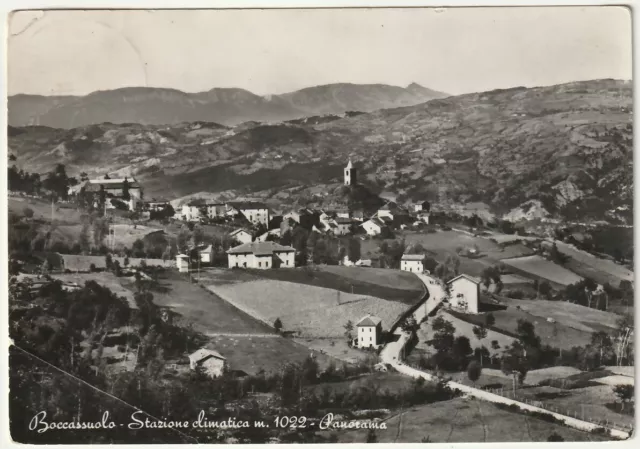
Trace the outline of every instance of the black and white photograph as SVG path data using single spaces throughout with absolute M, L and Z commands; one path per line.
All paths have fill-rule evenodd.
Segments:
M 12 11 L 7 20 L 6 206 L 8 339 L 7 416 L 13 444 L 210 444 L 610 442 L 633 438 L 635 418 L 634 187 L 633 145 L 632 12 L 627 6 L 597 6 L 226 9 L 61 9 Z

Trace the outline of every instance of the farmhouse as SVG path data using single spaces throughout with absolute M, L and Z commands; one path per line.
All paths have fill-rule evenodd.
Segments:
M 380 235 L 383 229 L 387 227 L 383 221 L 378 218 L 373 217 L 369 220 L 365 221 L 362 226 L 367 234 L 371 236 Z
M 221 203 L 206 203 L 204 207 L 207 217 L 211 219 L 217 218 L 225 216 L 227 210 L 225 204 Z
M 451 307 L 459 309 L 467 313 L 477 314 L 480 294 L 480 280 L 465 274 L 461 274 L 447 282 L 449 286 L 450 296 L 450 303 Z
M 361 348 L 365 348 L 369 347 L 376 348 L 380 345 L 381 341 L 382 330 L 381 319 L 371 315 L 367 315 L 360 320 L 356 325 L 357 331 L 357 347 Z
M 209 245 L 198 250 L 199 255 L 200 259 L 200 262 L 207 264 L 212 262 L 214 253 L 213 245 Z
M 401 270 L 416 273 L 424 273 L 424 264 L 425 256 L 422 254 L 403 254 L 401 261 Z
M 319 224 L 319 217 L 318 213 L 310 209 L 304 208 L 297 211 L 292 211 L 284 215 L 282 221 L 283 225 L 280 226 L 288 228 L 291 227 L 292 222 L 305 228 L 309 230 L 315 225 Z
M 196 370 L 199 366 L 210 378 L 218 377 L 222 375 L 225 366 L 226 360 L 223 356 L 216 351 L 209 349 L 201 348 L 189 356 L 190 366 L 191 370 Z
M 112 209 L 116 207 L 111 200 L 116 200 L 125 203 L 130 210 L 135 210 L 142 201 L 143 197 L 143 190 L 139 183 L 133 178 L 130 179 L 126 178 L 108 179 L 98 179 L 88 180 L 69 188 L 68 194 L 74 196 L 84 192 L 91 193 L 95 195 L 103 191 L 107 200 L 106 207 Z
M 153 198 L 145 203 L 146 209 L 150 211 L 157 211 L 155 212 L 161 211 L 168 207 L 170 204 L 169 200 L 163 199 L 159 199 Z
M 256 242 L 263 242 L 267 241 L 270 237 L 272 238 L 276 238 L 280 237 L 281 233 L 281 231 L 278 227 L 277 229 L 272 229 L 262 234 L 255 239 Z
M 201 209 L 202 205 L 197 202 L 190 202 L 182 206 L 181 213 L 182 219 L 186 221 L 198 221 L 202 216 Z
M 188 255 L 180 254 L 176 256 L 176 265 L 178 269 L 179 272 L 188 272 L 189 270 L 189 259 Z
M 338 217 L 333 222 L 336 226 L 332 229 L 335 235 L 345 235 L 351 232 L 351 227 L 354 223 L 353 219 L 348 218 Z
M 277 244 L 273 242 L 268 241 L 266 242 L 260 242 L 246 243 L 233 248 L 227 251 L 229 268 L 251 268 L 266 269 L 283 267 L 287 268 L 291 268 L 295 266 L 295 249 L 291 247 Z
M 235 215 L 242 214 L 251 224 L 262 224 L 267 227 L 269 223 L 269 212 L 268 208 L 264 203 L 253 201 L 241 201 L 239 202 L 229 202 L 226 206 L 226 211 L 227 215 Z
M 240 229 L 235 230 L 230 233 L 230 237 L 240 242 L 241 243 L 248 243 L 252 242 L 253 238 L 251 233 L 244 229 L 240 228 Z

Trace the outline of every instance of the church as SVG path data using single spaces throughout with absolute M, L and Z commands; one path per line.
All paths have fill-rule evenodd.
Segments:
M 352 186 L 357 184 L 357 171 L 352 162 L 350 158 L 349 161 L 347 165 L 344 169 L 344 185 L 347 186 Z

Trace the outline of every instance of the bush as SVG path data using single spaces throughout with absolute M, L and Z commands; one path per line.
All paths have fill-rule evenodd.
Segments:
M 34 216 L 34 212 L 31 208 L 27 207 L 26 206 L 23 210 L 23 215 L 27 218 L 31 218 Z
M 510 298 L 515 299 L 523 299 L 525 295 L 523 291 L 519 289 L 514 289 L 516 290 L 509 290 L 505 292 L 504 291 L 504 295 Z

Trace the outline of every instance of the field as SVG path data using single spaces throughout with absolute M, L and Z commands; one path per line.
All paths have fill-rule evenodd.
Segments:
M 350 280 L 363 283 L 367 283 L 383 287 L 390 287 L 398 289 L 414 291 L 418 294 L 424 291 L 422 282 L 414 274 L 403 271 L 377 268 L 349 267 L 331 265 L 319 266 L 319 270 L 334 274 Z
M 74 255 L 66 254 L 60 254 L 64 262 L 64 268 L 73 271 L 85 272 L 90 270 L 91 263 L 97 268 L 100 269 L 106 269 L 106 260 L 105 256 Z M 134 267 L 139 266 L 143 259 L 148 266 L 175 267 L 175 260 L 172 259 L 164 261 L 161 259 L 151 259 L 133 258 L 129 258 L 129 266 Z M 122 268 L 124 268 L 124 257 L 116 257 L 112 257 L 113 261 L 117 260 Z
M 266 323 L 273 323 L 278 317 L 282 321 L 284 330 L 293 332 L 301 337 L 344 338 L 344 325 L 350 320 L 355 323 L 368 313 L 380 317 L 384 328 L 389 328 L 406 308 L 402 303 L 384 300 L 376 297 L 340 292 L 336 290 L 282 281 L 266 280 L 259 280 L 231 285 L 207 285 L 210 290 L 252 316 Z
M 424 294 L 423 287 L 416 283 L 417 278 L 413 275 L 396 270 L 375 270 L 368 273 L 369 268 L 326 266 L 318 266 L 314 267 L 303 267 L 292 269 L 266 270 L 253 270 L 247 271 L 257 278 L 291 282 L 301 284 L 338 290 L 343 292 L 376 297 L 391 301 L 396 301 L 411 305 L 415 304 Z M 382 280 L 374 279 L 373 273 L 380 273 L 384 273 Z M 386 286 L 387 281 L 390 285 Z
M 583 278 L 561 266 L 536 255 L 502 260 L 504 264 L 520 273 L 541 279 L 545 279 L 554 284 L 561 286 L 565 286 L 579 282 Z
M 534 324 L 536 333 L 541 339 L 543 345 L 547 344 L 560 349 L 570 349 L 574 346 L 584 345 L 590 342 L 592 330 L 587 330 L 585 322 L 580 323 L 580 329 L 576 329 L 560 321 L 553 323 L 539 315 L 547 313 L 546 308 L 546 303 L 541 300 L 537 300 L 538 306 L 532 310 L 537 314 L 530 313 L 524 310 L 518 309 L 513 305 L 503 310 L 498 310 L 490 312 L 495 316 L 495 322 L 494 327 L 502 331 L 508 335 L 515 335 L 517 328 L 517 321 L 521 319 L 529 321 Z M 474 315 L 472 314 L 463 314 L 451 311 L 450 313 L 458 318 L 476 325 L 480 325 L 484 323 L 485 318 L 483 314 Z M 516 304 L 521 300 L 511 300 Z
M 244 313 L 198 284 L 189 282 L 188 277 L 178 273 L 167 271 L 158 279 L 162 290 L 153 292 L 155 304 L 166 307 L 179 314 L 182 324 L 192 323 L 196 329 L 205 334 L 213 335 L 221 333 L 256 334 L 274 333 L 272 328 Z
M 356 348 L 349 347 L 346 338 L 307 338 L 294 338 L 293 340 L 313 350 L 342 361 L 353 364 L 373 356 L 377 361 L 377 356 L 363 351 Z
M 319 352 L 311 351 L 306 347 L 296 343 L 290 339 L 278 336 L 272 337 L 241 335 L 220 335 L 210 337 L 210 346 L 223 355 L 227 360 L 232 370 L 241 370 L 251 375 L 255 375 L 261 370 L 268 372 L 280 371 L 284 363 L 302 363 L 308 356 L 313 355 L 322 370 L 327 367 L 333 359 Z
M 590 434 L 521 414 L 501 409 L 493 404 L 473 399 L 457 398 L 449 401 L 413 407 L 387 420 L 387 430 L 377 430 L 376 435 L 379 443 L 414 443 L 424 441 L 440 443 L 459 442 L 500 442 L 537 441 L 546 442 L 548 437 L 555 432 L 560 435 L 567 441 L 601 441 L 605 438 Z M 365 443 L 368 430 L 346 430 L 335 432 L 340 443 Z
M 115 248 L 124 247 L 130 248 L 136 240 L 140 239 L 141 240 L 148 234 L 156 232 L 162 232 L 162 229 L 154 227 L 150 227 L 141 225 L 115 224 L 110 224 L 110 230 L 114 231 L 115 238 L 114 243 Z M 107 243 L 107 237 L 105 237 L 105 243 Z
M 313 391 L 316 395 L 321 394 L 323 390 L 328 389 L 335 393 L 344 393 L 355 390 L 360 387 L 368 387 L 382 391 L 387 390 L 391 393 L 400 393 L 413 387 L 414 381 L 412 378 L 398 373 L 392 372 L 383 373 L 379 372 L 364 375 L 356 379 L 315 385 L 307 388 L 308 390 Z
M 621 280 L 628 280 L 633 282 L 634 277 L 634 273 L 625 267 L 607 259 L 602 259 L 588 253 L 580 250 L 571 245 L 557 241 L 557 245 L 559 250 L 571 257 L 566 266 L 580 275 L 591 277 L 599 283 L 609 282 L 611 284 L 617 286 Z
M 22 215 L 25 208 L 27 207 L 33 210 L 35 219 L 42 219 L 50 221 L 52 216 L 52 206 L 50 202 L 39 199 L 24 197 L 8 197 L 8 207 L 9 211 Z M 75 224 L 80 223 L 82 212 L 73 207 L 60 207 L 63 203 L 57 203 L 53 205 L 53 216 L 55 221 L 59 223 L 68 223 Z
M 519 306 L 521 310 L 535 317 L 543 319 L 552 318 L 558 323 L 579 330 L 589 332 L 603 331 L 610 332 L 616 328 L 616 323 L 619 318 L 619 316 L 612 313 L 598 310 L 562 301 L 552 301 L 529 299 L 516 300 L 508 298 L 503 298 L 502 303 L 512 308 Z
M 462 320 L 440 309 L 436 314 L 434 318 L 429 318 L 426 323 L 422 324 L 418 333 L 419 342 L 416 348 L 428 351 L 433 351 L 432 347 L 427 345 L 427 341 L 433 338 L 432 323 L 436 316 L 441 316 L 455 326 L 455 336 L 466 336 L 469 340 L 472 348 L 485 346 L 492 355 L 500 353 L 506 347 L 512 344 L 514 338 L 487 328 L 487 336 L 482 340 L 477 339 L 472 330 L 474 325 L 468 322 Z M 491 349 L 491 342 L 496 339 L 501 347 L 497 350 Z
M 92 280 L 109 289 L 118 296 L 121 296 L 125 298 L 131 308 L 137 308 L 134 300 L 133 285 L 132 279 L 123 277 L 117 277 L 113 274 L 108 272 L 100 272 L 102 273 L 53 274 L 52 278 L 67 282 L 74 282 L 81 286 L 85 284 L 86 281 Z

